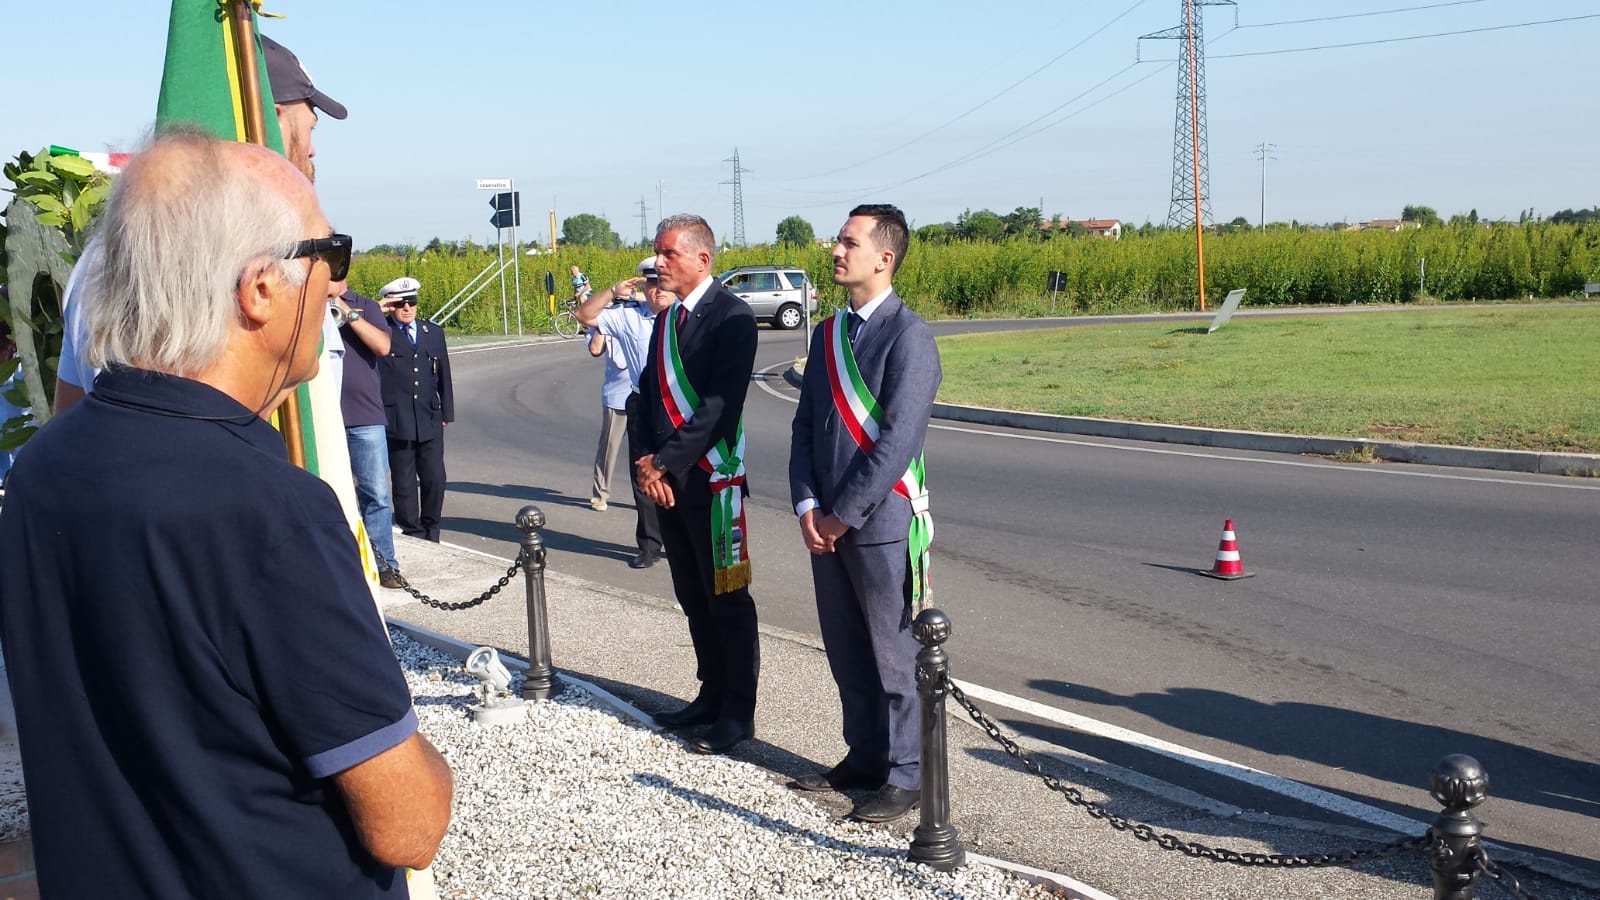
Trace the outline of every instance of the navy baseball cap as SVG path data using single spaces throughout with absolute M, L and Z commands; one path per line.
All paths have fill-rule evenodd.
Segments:
M 309 74 L 293 53 L 276 41 L 264 35 L 260 37 L 274 101 L 280 104 L 308 101 L 317 109 L 336 119 L 343 120 L 347 118 L 347 108 L 316 88 Z

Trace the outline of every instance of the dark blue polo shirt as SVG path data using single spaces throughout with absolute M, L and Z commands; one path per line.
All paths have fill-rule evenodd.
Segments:
M 378 361 L 381 357 L 375 353 L 355 334 L 352 326 L 346 325 L 339 328 L 345 347 L 341 396 L 341 408 L 345 427 L 386 425 Z M 377 301 L 348 290 L 342 298 L 349 307 L 363 310 L 363 320 L 387 331 L 389 326 Z
M 402 873 L 375 863 L 359 843 L 331 775 L 394 747 L 417 730 L 411 698 L 364 580 L 355 544 L 331 488 L 288 462 L 279 434 L 234 400 L 199 382 L 123 368 L 102 373 L 93 394 L 37 433 L 18 460 L 0 519 L 0 633 L 15 703 L 41 894 L 47 897 L 359 898 L 407 895 Z

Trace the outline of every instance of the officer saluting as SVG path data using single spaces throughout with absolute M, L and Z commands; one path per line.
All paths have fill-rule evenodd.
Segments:
M 437 542 L 447 477 L 443 459 L 445 425 L 454 420 L 452 383 L 443 331 L 439 325 L 418 317 L 417 306 L 421 286 L 419 280 L 404 276 L 385 285 L 379 292 L 380 303 L 388 314 L 392 348 L 380 368 L 387 429 L 395 524 L 406 534 Z

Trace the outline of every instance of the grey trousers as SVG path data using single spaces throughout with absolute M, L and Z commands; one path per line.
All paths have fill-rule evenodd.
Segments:
M 604 501 L 609 500 L 611 472 L 627 431 L 626 414 L 625 409 L 613 409 L 603 406 L 603 420 L 595 459 L 592 490 L 592 498 Z M 631 482 L 631 473 L 627 474 Z

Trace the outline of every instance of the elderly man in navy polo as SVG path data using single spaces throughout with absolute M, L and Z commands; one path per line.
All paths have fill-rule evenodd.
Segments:
M 438 542 L 446 484 L 444 458 L 444 427 L 454 420 L 453 391 L 448 355 L 441 326 L 418 316 L 420 281 L 404 276 L 385 285 L 379 292 L 380 302 L 390 314 L 391 349 L 380 370 L 388 438 L 394 522 L 404 534 Z
M 92 271 L 98 300 L 86 310 L 87 359 L 103 369 L 94 392 L 36 435 L 17 467 L 0 519 L 0 633 L 15 703 L 40 893 L 47 897 L 407 897 L 404 868 L 428 866 L 449 823 L 452 781 L 448 765 L 418 729 L 410 695 L 371 601 L 356 548 L 331 488 L 287 461 L 283 441 L 265 417 L 318 369 L 318 339 L 333 282 L 346 276 L 351 238 L 331 233 L 310 184 L 286 159 L 264 148 L 184 132 L 166 134 L 137 156 L 119 179 L 101 223 L 103 261 Z

